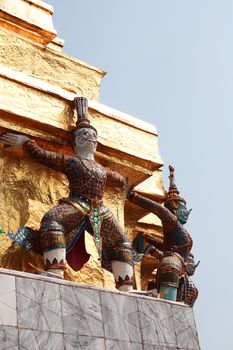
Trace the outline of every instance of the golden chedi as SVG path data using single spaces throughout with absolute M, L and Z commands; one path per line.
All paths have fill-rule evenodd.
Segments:
M 99 103 L 99 89 L 101 81 L 105 74 L 104 71 L 69 56 L 62 52 L 63 41 L 57 37 L 52 22 L 53 8 L 40 0 L 5 0 L 0 3 L 0 38 L 1 62 L 0 69 L 1 91 L 0 134 L 8 132 L 24 135 L 34 140 L 42 148 L 50 151 L 61 152 L 67 155 L 73 154 L 69 131 L 74 128 L 77 117 L 73 102 L 76 96 L 84 96 L 88 98 L 90 123 L 98 130 L 98 142 L 95 158 L 98 163 L 128 178 L 128 187 L 121 191 L 109 186 L 104 194 L 104 203 L 113 213 L 131 240 L 134 238 L 143 218 L 148 212 L 125 200 L 128 188 L 134 186 L 139 193 L 161 202 L 165 199 L 161 175 L 162 161 L 159 154 L 156 127 Z M 41 218 L 51 208 L 58 204 L 60 198 L 68 197 L 68 182 L 64 175 L 35 162 L 25 151 L 7 148 L 0 144 L 1 181 L 0 186 L 0 225 L 4 231 L 17 231 L 20 227 L 26 225 L 38 231 Z M 98 259 L 98 253 L 92 238 L 89 234 L 85 234 L 85 240 L 90 259 L 78 273 L 66 265 L 65 278 L 98 286 L 114 287 L 113 275 L 102 268 Z M 2 267 L 31 272 L 35 268 L 39 270 L 44 269 L 42 257 L 31 252 L 26 252 L 19 246 L 12 246 L 11 241 L 5 234 L 0 233 L 0 254 Z M 136 288 L 141 289 L 141 267 L 139 263 L 135 270 Z M 154 235 L 161 235 L 160 224 L 156 225 L 144 222 L 152 230 Z

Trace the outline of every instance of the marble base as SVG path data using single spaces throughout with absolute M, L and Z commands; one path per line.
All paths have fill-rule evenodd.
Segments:
M 0 350 L 6 349 L 51 350 L 71 350 L 75 349 L 102 350 L 200 350 L 198 338 L 192 309 L 180 303 L 169 302 L 141 295 L 119 292 L 115 290 L 108 290 L 61 280 L 25 273 L 3 269 L 0 269 Z

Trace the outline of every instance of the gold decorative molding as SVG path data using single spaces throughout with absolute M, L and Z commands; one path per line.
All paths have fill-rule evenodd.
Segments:
M 0 26 L 12 31 L 25 37 L 29 39 L 40 43 L 46 45 L 52 41 L 56 36 L 57 34 L 53 26 L 52 18 L 53 12 L 53 7 L 41 1 L 35 0 L 1 0 L 0 5 Z
M 0 66 L 0 73 L 2 88 L 0 115 L 1 126 L 7 129 L 11 129 L 18 132 L 22 132 L 54 143 L 54 141 L 62 146 L 67 146 L 69 137 L 68 132 L 75 124 L 76 118 L 72 102 L 76 94 L 67 91 L 51 84 L 3 66 Z M 149 124 L 138 120 L 126 114 L 119 112 L 101 104 L 91 100 L 89 101 L 90 113 L 90 118 L 93 124 L 97 128 L 99 135 L 99 144 L 97 156 L 101 157 L 106 165 L 113 163 L 129 177 L 134 185 L 144 180 L 163 164 L 159 154 L 157 139 L 156 128 Z
M 14 73 L 20 72 L 25 74 L 30 77 L 34 77 L 40 81 L 46 82 L 78 95 L 87 97 L 87 98 L 95 101 L 99 99 L 99 90 L 102 79 L 105 75 L 104 71 L 86 63 L 65 54 L 58 49 L 62 42 L 59 43 L 59 39 L 55 38 L 55 42 L 58 42 L 56 49 L 50 47 L 54 42 L 53 40 L 48 47 L 29 40 L 15 33 L 0 26 L 0 64 L 6 68 L 12 69 Z

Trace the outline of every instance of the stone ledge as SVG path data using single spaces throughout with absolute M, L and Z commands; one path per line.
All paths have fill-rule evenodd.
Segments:
M 46 93 L 53 95 L 58 98 L 61 98 L 70 102 L 72 102 L 77 95 L 76 94 L 39 79 L 28 75 L 22 72 L 17 71 L 7 67 L 0 65 L 0 76 L 10 80 Z M 150 134 L 157 136 L 157 131 L 156 127 L 152 124 L 143 121 L 127 114 L 92 100 L 89 100 L 89 108 L 112 119 L 119 120 L 124 123 L 128 125 L 147 132 Z
M 56 280 L 24 273 L 0 269 L 0 341 L 2 348 L 14 347 L 14 349 L 24 348 L 31 349 L 81 349 L 85 348 L 102 350 L 113 349 L 128 349 L 145 350 L 153 349 L 200 350 L 198 338 L 192 309 L 179 303 L 167 302 L 153 298 L 110 290 L 102 289 L 65 281 Z
M 53 8 L 45 3 L 41 1 L 35 0 L 1 0 L 0 9 L 0 25 L 14 32 L 32 40 L 46 45 L 56 37 L 56 32 L 53 26 L 52 20 Z
M 56 50 L 51 45 L 47 46 L 31 40 L 22 36 L 17 33 L 6 28 L 0 24 L 0 62 L 3 67 L 9 68 L 16 72 L 21 72 L 29 76 L 34 77 L 40 80 L 62 88 L 69 91 L 85 96 L 90 99 L 97 100 L 99 99 L 99 90 L 102 79 L 106 73 L 102 70 L 95 67 L 87 63 L 72 57 Z M 53 44 L 55 39 L 55 45 L 62 45 L 59 39 L 56 38 L 50 43 Z
M 0 65 L 0 73 L 2 86 L 4 91 L 1 99 L 0 118 L 0 125 L 2 128 L 27 134 L 33 137 L 41 139 L 45 142 L 56 143 L 58 147 L 63 147 L 65 153 L 69 145 L 69 130 L 74 127 L 76 119 L 73 103 L 73 98 L 77 95 L 54 85 L 28 75 Z M 131 185 L 136 185 L 147 178 L 163 164 L 159 154 L 157 132 L 154 126 L 130 116 L 91 100 L 89 100 L 90 113 L 89 113 L 91 121 L 98 131 L 98 151 L 97 157 L 101 158 L 104 165 L 111 167 L 129 177 Z M 163 191 L 160 172 L 154 178 L 154 182 L 158 191 L 157 195 L 163 196 Z

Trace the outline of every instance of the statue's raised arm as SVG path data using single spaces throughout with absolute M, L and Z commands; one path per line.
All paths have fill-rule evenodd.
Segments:
M 26 141 L 30 140 L 30 138 L 26 136 L 18 134 L 16 134 L 8 132 L 9 133 L 4 134 L 0 136 L 0 142 L 9 147 L 19 148 L 23 146 Z
M 162 223 L 163 227 L 170 227 L 174 226 L 177 222 L 177 217 L 169 210 L 165 207 L 158 203 L 143 196 L 136 193 L 136 192 L 132 190 L 127 194 L 127 199 L 133 203 L 158 216 Z
M 128 185 L 128 179 L 124 176 L 123 176 L 117 172 L 116 171 L 112 171 L 110 168 L 106 168 L 107 172 L 107 185 L 118 188 L 119 189 L 126 189 Z
M 185 259 L 186 259 L 191 249 L 192 245 L 192 240 L 189 234 L 183 225 L 187 222 L 188 217 L 191 210 L 187 210 L 185 199 L 180 196 L 176 185 L 174 179 L 174 168 L 169 165 L 170 174 L 169 178 L 170 182 L 169 190 L 165 201 L 164 206 L 156 202 L 138 194 L 134 191 L 130 191 L 127 197 L 131 202 L 143 208 L 159 217 L 161 220 L 163 228 L 163 250 L 170 251 L 174 251 L 178 253 Z
M 3 144 L 9 147 L 14 148 L 23 148 L 29 155 L 32 158 L 38 162 L 50 168 L 61 172 L 65 172 L 66 167 L 66 163 L 68 159 L 66 155 L 59 153 L 49 151 L 45 150 L 38 145 L 35 141 L 26 136 L 12 133 L 8 132 L 8 133 L 1 135 L 0 140 Z

